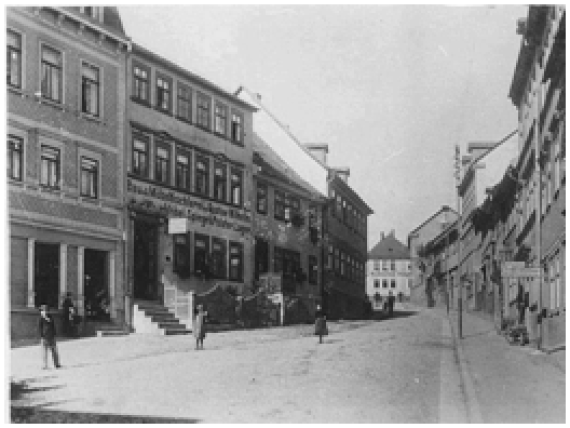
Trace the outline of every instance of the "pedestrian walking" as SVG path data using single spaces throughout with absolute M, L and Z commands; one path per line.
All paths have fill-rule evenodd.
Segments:
M 56 342 L 56 333 L 55 322 L 52 316 L 48 314 L 48 306 L 43 304 L 40 308 L 40 316 L 38 326 L 43 358 L 43 369 L 48 369 L 47 358 L 48 350 L 51 350 L 53 361 L 55 368 L 60 368 L 59 359 Z
M 203 309 L 202 305 L 197 305 L 197 314 L 194 319 L 193 326 L 193 334 L 196 340 L 196 350 L 200 349 L 204 349 L 203 346 L 203 342 L 206 335 L 206 317 L 207 313 Z
M 319 343 L 322 344 L 323 342 L 323 336 L 328 335 L 328 332 L 326 322 L 326 317 L 323 310 L 321 309 L 320 305 L 317 305 L 315 313 L 315 335 L 319 335 Z

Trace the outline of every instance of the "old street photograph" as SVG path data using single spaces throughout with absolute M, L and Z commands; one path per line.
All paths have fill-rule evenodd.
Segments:
M 5 372 L 4 423 L 203 423 L 218 424 L 403 423 L 407 424 L 566 423 L 565 162 L 565 4 L 513 5 L 266 4 L 123 4 L 74 6 L 36 5 L 5 7 L 7 179 L 0 188 L 4 196 Z

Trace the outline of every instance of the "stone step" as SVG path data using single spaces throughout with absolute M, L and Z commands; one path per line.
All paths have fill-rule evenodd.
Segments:
M 177 320 L 176 319 L 175 315 L 169 312 L 170 313 L 160 314 L 145 314 L 146 317 L 151 319 L 152 322 L 165 322 L 173 320 Z
M 165 329 L 164 332 L 165 335 L 176 335 L 191 334 L 191 330 L 183 329 L 172 329 L 168 328 L 170 329 Z
M 184 329 L 185 327 L 182 323 L 181 325 L 177 319 L 175 322 L 159 322 L 158 324 L 159 328 L 174 329 Z
M 97 333 L 97 337 L 116 336 L 122 336 L 127 335 L 130 333 L 129 332 L 122 330 L 98 330 Z

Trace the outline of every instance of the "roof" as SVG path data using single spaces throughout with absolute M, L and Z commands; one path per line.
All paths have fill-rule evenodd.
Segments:
M 123 27 L 119 12 L 117 7 L 105 6 L 103 9 L 103 23 L 81 12 L 81 7 L 66 7 L 54 8 L 67 13 L 71 14 L 78 19 L 89 23 L 94 26 L 102 28 L 114 35 L 123 39 L 128 39 Z
M 455 215 L 459 215 L 455 210 L 450 207 L 446 205 L 444 205 L 444 206 L 422 223 L 410 232 L 408 235 L 409 236 L 416 232 L 436 217 L 442 212 L 444 211 L 448 211 L 457 214 Z
M 396 239 L 394 235 L 388 234 L 377 244 L 372 249 L 368 254 L 368 259 L 410 259 L 410 253 L 408 248 L 402 243 Z
M 259 136 L 254 131 L 253 138 L 254 162 L 261 167 L 261 173 L 272 176 L 280 180 L 285 181 L 302 189 L 311 194 L 314 198 L 318 198 L 321 194 L 313 186 L 304 180 L 292 169 L 288 165 L 278 154 L 274 152 L 268 144 Z

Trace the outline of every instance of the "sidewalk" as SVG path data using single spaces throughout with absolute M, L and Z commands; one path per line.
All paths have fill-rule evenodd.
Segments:
M 456 342 L 464 390 L 471 413 L 471 421 L 482 423 L 565 423 L 565 350 L 547 354 L 528 346 L 510 345 L 504 337 L 497 332 L 492 322 L 463 311 L 462 339 L 458 339 L 458 313 L 453 309 L 448 316 Z M 432 309 L 441 312 L 442 316 L 447 316 L 445 307 Z

